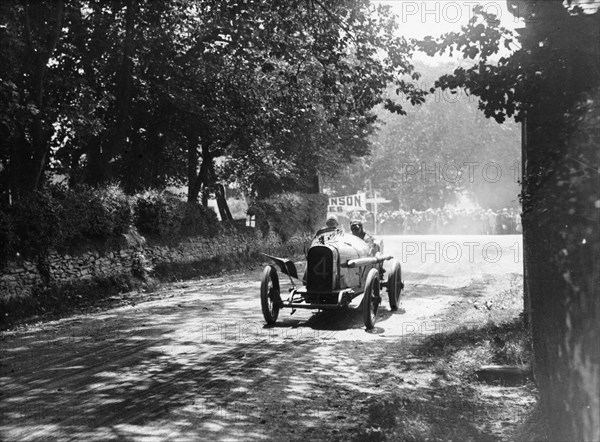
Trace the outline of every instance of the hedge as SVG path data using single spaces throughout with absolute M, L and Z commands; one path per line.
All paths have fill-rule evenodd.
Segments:
M 256 225 L 265 235 L 270 231 L 277 233 L 285 241 L 295 234 L 313 233 L 323 226 L 326 215 L 327 205 L 327 197 L 322 194 L 282 193 L 253 203 L 248 210 L 248 214 L 256 216 Z
M 218 228 L 218 220 L 214 211 L 198 204 L 191 205 L 185 202 L 175 195 L 168 192 L 152 190 L 137 196 L 134 208 L 135 214 L 135 225 L 141 234 L 153 237 L 166 238 L 176 238 L 190 236 L 213 236 Z
M 98 189 L 83 187 L 69 189 L 63 186 L 53 185 L 18 200 L 12 205 L 0 207 L 0 263 L 5 263 L 14 257 L 34 258 L 45 255 L 51 248 L 63 252 L 88 241 L 103 242 L 118 240 L 134 226 L 144 235 L 167 239 L 189 236 L 213 236 L 219 228 L 216 214 L 212 210 L 196 204 L 191 206 L 174 195 L 165 192 L 149 191 L 137 196 L 128 196 L 117 186 L 109 186 Z
M 56 185 L 33 193 L 9 206 L 0 207 L 0 264 L 19 256 L 30 259 L 47 254 L 49 250 L 54 249 L 63 252 L 88 241 L 109 241 L 117 239 L 134 227 L 144 236 L 166 241 L 195 236 L 212 237 L 222 229 L 214 211 L 198 204 L 190 205 L 177 196 L 168 192 L 152 190 L 133 196 L 125 195 L 118 186 L 110 186 L 97 189 L 82 187 L 72 189 Z M 256 202 L 249 207 L 248 214 L 256 216 L 257 224 L 264 234 L 275 232 L 285 241 L 296 234 L 311 233 L 322 227 L 326 212 L 327 198 L 321 194 L 284 193 Z

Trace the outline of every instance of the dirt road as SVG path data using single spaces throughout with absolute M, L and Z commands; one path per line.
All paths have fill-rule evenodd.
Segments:
M 444 397 L 430 367 L 413 352 L 424 337 L 454 329 L 460 325 L 447 315 L 451 308 L 466 299 L 482 299 L 508 290 L 521 273 L 520 236 L 390 236 L 384 237 L 385 251 L 399 258 L 406 286 L 399 311 L 391 313 L 386 299 L 374 331 L 365 332 L 360 308 L 350 308 L 340 312 L 282 311 L 276 328 L 265 328 L 258 297 L 261 267 L 226 276 L 167 285 L 153 295 L 154 300 L 109 310 L 21 328 L 2 333 L 1 408 L 0 440 L 351 440 L 378 440 L 378 432 L 396 418 L 390 415 L 411 406 L 411 413 L 419 413 L 418 397 L 427 397 L 434 408 L 422 409 L 424 425 L 436 426 L 431 410 L 458 412 L 459 425 L 468 425 L 474 440 L 503 440 L 503 432 L 473 403 L 462 402 L 463 408 Z M 508 394 L 500 389 L 493 394 Z

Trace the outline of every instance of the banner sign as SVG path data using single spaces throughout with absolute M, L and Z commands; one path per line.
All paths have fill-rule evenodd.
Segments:
M 335 214 L 348 212 L 353 211 L 367 210 L 366 205 L 366 196 L 364 192 L 359 192 L 359 193 L 352 195 L 336 197 L 330 197 L 328 204 L 328 214 Z

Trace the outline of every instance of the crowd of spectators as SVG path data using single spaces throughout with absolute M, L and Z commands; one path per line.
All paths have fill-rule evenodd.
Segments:
M 522 233 L 521 217 L 519 213 L 512 208 L 506 208 L 496 211 L 489 209 L 438 208 L 421 211 L 414 210 L 381 211 L 377 217 L 377 234 L 385 234 L 487 234 L 491 235 L 500 234 L 518 234 Z M 365 225 L 373 229 L 373 214 L 369 212 L 351 214 L 356 218 L 363 219 Z

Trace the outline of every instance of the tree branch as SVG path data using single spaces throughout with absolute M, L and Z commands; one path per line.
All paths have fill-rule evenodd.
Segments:
M 312 0 L 312 1 L 320 6 L 327 15 L 335 21 L 337 22 L 341 29 L 345 31 L 350 38 L 356 43 L 358 43 L 358 42 L 355 36 L 351 33 L 348 25 L 341 20 L 330 10 L 319 0 Z

